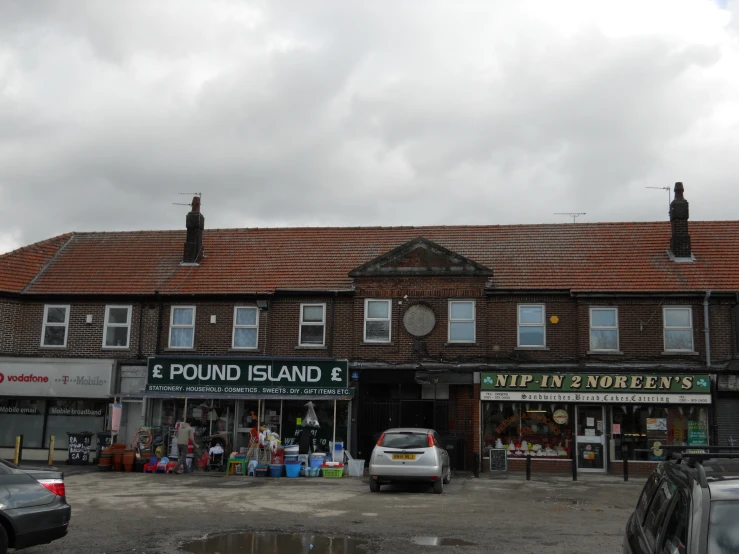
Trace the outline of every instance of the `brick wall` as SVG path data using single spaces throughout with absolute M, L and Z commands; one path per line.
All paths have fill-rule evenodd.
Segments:
M 19 301 L 7 299 L 0 299 L 0 354 L 5 355 L 11 355 L 15 354 L 17 340 L 20 320 L 21 304 Z

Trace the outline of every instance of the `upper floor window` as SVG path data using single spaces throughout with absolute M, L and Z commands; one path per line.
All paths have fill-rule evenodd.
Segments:
M 300 321 L 299 344 L 302 346 L 323 346 L 325 343 L 325 304 L 301 304 L 300 309 Z
M 618 320 L 617 308 L 590 308 L 590 351 L 618 351 L 619 347 Z
M 258 308 L 254 307 L 234 307 L 234 313 L 233 348 L 256 349 L 258 338 Z
M 41 346 L 50 347 L 66 347 L 68 330 L 70 305 L 45 305 L 44 309 Z
M 131 306 L 106 306 L 103 340 L 103 348 L 120 348 L 124 349 L 129 347 L 131 320 Z
M 664 325 L 664 349 L 667 351 L 693 351 L 692 309 L 689 307 L 663 307 Z
M 476 335 L 475 328 L 475 301 L 449 301 L 449 323 L 448 342 L 475 342 Z
M 364 327 L 364 342 L 389 343 L 391 340 L 391 300 L 380 300 L 366 299 L 365 304 Z
M 545 329 L 545 305 L 518 305 L 518 347 L 544 347 L 546 344 Z
M 194 347 L 195 313 L 195 306 L 173 306 L 171 310 L 170 331 L 169 348 L 175 348 L 190 349 Z

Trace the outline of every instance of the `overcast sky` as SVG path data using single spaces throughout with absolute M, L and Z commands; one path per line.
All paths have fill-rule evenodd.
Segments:
M 553 212 L 588 212 L 579 221 L 658 220 L 667 219 L 667 191 L 646 189 L 684 181 L 693 219 L 736 219 L 739 202 L 739 0 L 538 1 L 452 0 L 331 1 L 147 0 L 125 2 L 9 0 L 0 2 L 0 252 L 69 231 L 184 228 L 186 192 L 200 192 L 207 227 L 312 225 L 510 224 L 571 221 Z

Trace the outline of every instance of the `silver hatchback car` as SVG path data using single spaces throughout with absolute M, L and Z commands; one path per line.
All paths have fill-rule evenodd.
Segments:
M 450 458 L 447 452 L 442 446 L 442 442 L 437 432 L 431 429 L 407 428 L 387 429 L 381 436 L 371 455 L 369 467 L 370 479 L 370 491 L 379 492 L 381 485 L 398 482 L 425 482 L 432 483 L 436 494 L 442 494 L 444 484 L 448 484 L 451 480 Z

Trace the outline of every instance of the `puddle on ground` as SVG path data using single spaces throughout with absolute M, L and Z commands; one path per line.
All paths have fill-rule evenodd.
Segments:
M 343 537 L 334 537 L 306 534 L 239 533 L 212 537 L 183 544 L 182 551 L 194 554 L 321 554 L 325 553 L 336 554 L 367 554 L 366 550 L 359 548 L 365 541 Z
M 458 539 L 454 539 L 426 536 L 419 536 L 411 539 L 413 544 L 424 546 L 474 546 L 477 544 Z

